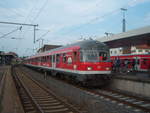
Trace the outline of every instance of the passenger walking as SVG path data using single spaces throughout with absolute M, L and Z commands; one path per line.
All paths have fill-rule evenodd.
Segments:
M 115 73 L 116 72 L 116 57 L 112 63 L 112 69 Z
M 120 60 L 119 56 L 116 60 L 116 72 L 120 72 L 120 62 L 121 64 Z
M 135 59 L 135 63 L 134 67 L 135 71 L 138 71 L 139 60 L 137 58 Z
M 117 72 L 117 58 L 115 58 L 113 64 L 113 68 L 114 72 Z

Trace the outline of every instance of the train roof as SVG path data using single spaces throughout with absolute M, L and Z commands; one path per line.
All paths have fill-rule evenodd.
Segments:
M 41 53 L 39 53 L 32 57 L 42 56 L 46 55 L 51 52 L 62 50 L 64 50 L 68 48 L 73 48 L 71 49 L 75 48 L 78 48 L 79 50 L 79 48 L 83 50 L 94 49 L 100 48 L 98 49 L 101 50 L 108 50 L 108 46 L 105 46 L 107 45 L 99 41 L 93 40 L 83 40 L 85 41 L 80 41 L 75 43 L 60 47 L 54 49 Z
M 64 46 L 54 49 L 53 49 L 49 51 L 46 52 L 56 51 L 61 49 L 73 47 L 77 46 L 81 48 L 82 49 L 88 49 L 92 47 L 95 48 L 106 48 L 106 44 L 103 43 L 99 41 L 93 40 L 83 40 L 85 41 L 80 41 L 75 43 Z

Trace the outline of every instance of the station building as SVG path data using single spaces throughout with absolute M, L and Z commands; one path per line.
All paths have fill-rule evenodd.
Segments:
M 45 52 L 46 51 L 56 48 L 61 47 L 61 45 L 44 45 L 44 46 L 39 49 L 38 49 L 37 53 Z
M 12 64 L 13 61 L 18 59 L 18 55 L 16 53 L 12 52 L 6 53 L 2 51 L 0 51 L 0 65 L 8 65 Z
M 112 35 L 102 37 L 97 39 L 97 40 L 105 43 L 109 46 L 110 50 L 110 55 L 112 56 L 116 55 L 129 54 L 146 54 L 150 53 L 150 26 L 145 27 L 141 28 L 140 28 L 117 34 L 110 34 Z

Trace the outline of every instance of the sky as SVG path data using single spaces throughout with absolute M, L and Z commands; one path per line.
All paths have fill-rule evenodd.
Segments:
M 30 24 L 39 25 L 36 29 L 36 43 L 33 43 L 33 26 L 22 26 L 21 30 L 19 29 L 21 26 L 16 25 L 0 24 L 0 51 L 4 51 L 7 52 L 11 51 L 15 52 L 21 56 L 29 56 L 34 54 L 38 48 L 42 46 L 42 38 L 43 40 L 43 44 L 66 45 L 77 41 L 83 39 L 93 38 L 94 39 L 99 38 L 105 35 L 104 32 L 109 32 L 115 34 L 122 32 L 122 12 L 119 8 L 125 8 L 128 10 L 125 12 L 127 31 L 130 30 L 139 28 L 150 25 L 150 0 L 0 0 L 0 22 L 10 22 Z

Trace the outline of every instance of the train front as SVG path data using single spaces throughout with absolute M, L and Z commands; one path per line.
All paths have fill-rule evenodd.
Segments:
M 83 80 L 83 84 L 86 85 L 98 86 L 106 84 L 110 80 L 111 72 L 112 63 L 110 61 L 109 49 L 105 44 L 98 41 L 87 41 L 86 43 L 81 46 L 80 51 L 80 65 L 78 69 L 81 73 L 82 74 L 79 79 L 81 79 L 82 82 Z

